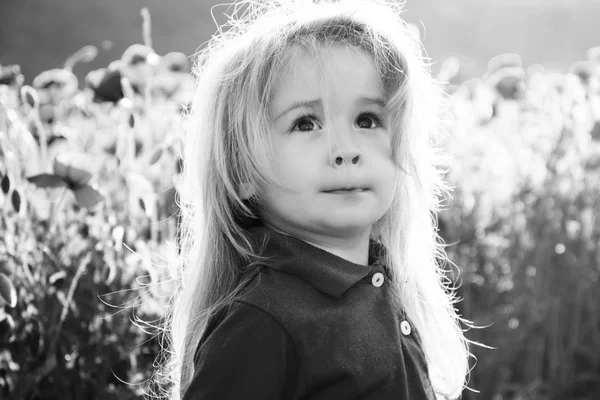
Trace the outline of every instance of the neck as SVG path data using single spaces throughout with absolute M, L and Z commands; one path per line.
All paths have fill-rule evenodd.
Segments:
M 295 232 L 289 232 L 283 231 L 272 225 L 267 223 L 266 225 L 271 229 L 281 234 L 293 236 L 321 249 L 354 263 L 367 266 L 368 260 L 369 243 L 371 227 L 350 235 L 333 237 L 328 235 L 312 232 L 299 231 Z

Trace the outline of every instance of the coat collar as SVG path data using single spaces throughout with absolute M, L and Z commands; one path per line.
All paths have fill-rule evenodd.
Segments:
M 380 261 L 385 253 L 384 246 L 370 239 L 369 250 L 369 266 L 357 264 L 335 255 L 295 237 L 278 233 L 265 226 L 257 226 L 250 228 L 251 237 L 258 241 L 259 249 L 264 242 L 260 256 L 269 258 L 269 261 L 260 263 L 269 268 L 296 275 L 322 292 L 337 298 L 341 297 L 348 289 L 367 276 L 376 269 L 381 269 L 382 265 Z M 387 267 L 382 267 L 387 274 Z

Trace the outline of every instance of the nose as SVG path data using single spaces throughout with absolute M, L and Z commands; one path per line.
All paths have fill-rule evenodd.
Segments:
M 332 160 L 332 164 L 339 166 L 344 164 L 349 165 L 357 165 L 361 160 L 361 152 L 354 142 L 350 139 L 348 134 L 344 134 L 340 135 L 336 135 L 337 142 L 335 147 L 331 154 Z

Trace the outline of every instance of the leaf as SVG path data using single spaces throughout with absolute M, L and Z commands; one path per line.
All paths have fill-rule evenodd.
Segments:
M 11 197 L 11 202 L 14 209 L 17 213 L 20 211 L 21 202 L 21 198 L 19 192 L 16 190 L 14 190 Z
M 68 187 L 67 182 L 61 177 L 57 175 L 51 174 L 47 174 L 43 174 L 35 175 L 36 176 L 27 177 L 27 180 L 32 183 L 33 183 L 40 188 L 51 188 Z
M 7 304 L 9 307 L 14 308 L 17 302 L 17 295 L 16 290 L 13 285 L 11 281 L 7 275 L 3 273 L 0 273 L 0 306 Z
M 99 203 L 104 200 L 104 196 L 92 187 L 88 185 L 83 186 L 73 190 L 76 200 L 80 207 L 87 208 L 91 208 Z
M 0 183 L 2 191 L 5 194 L 7 194 L 10 189 L 10 180 L 8 177 L 8 175 L 7 175 L 3 177 L 1 183 Z

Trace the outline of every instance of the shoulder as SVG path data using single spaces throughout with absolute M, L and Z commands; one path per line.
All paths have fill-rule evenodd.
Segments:
M 309 302 L 317 301 L 323 295 L 316 288 L 295 274 L 280 271 L 266 267 L 260 265 L 253 279 L 246 285 L 245 289 L 239 297 L 240 302 L 254 305 L 269 313 L 272 311 L 273 316 L 277 317 L 276 312 L 281 309 L 290 307 L 295 308 L 299 306 L 304 302 Z
M 241 345 L 263 346 L 266 340 L 270 339 L 281 343 L 289 341 L 288 334 L 279 321 L 266 311 L 256 305 L 237 299 L 227 306 L 223 306 L 212 314 L 208 321 L 202 338 L 196 350 L 194 360 L 197 364 L 202 354 L 234 344 Z
M 257 306 L 237 300 L 227 307 L 223 307 L 210 318 L 203 338 L 198 345 L 194 361 L 194 375 L 184 399 L 213 399 L 246 398 L 277 399 L 284 398 L 297 399 L 305 388 L 305 379 L 302 365 L 295 345 L 281 324 L 267 312 Z M 263 378 L 269 376 L 268 382 Z
M 290 303 L 289 288 L 298 284 L 286 282 L 290 280 L 297 280 L 292 275 L 278 272 L 260 265 L 256 270 L 251 273 L 243 287 L 230 303 L 222 305 L 211 313 L 203 333 L 196 347 L 194 357 L 194 363 L 198 362 L 202 355 L 216 350 L 221 351 L 220 347 L 227 346 L 231 348 L 232 342 L 258 348 L 277 342 L 295 351 L 295 341 L 292 336 L 294 325 L 289 323 L 286 318 L 289 314 Z

